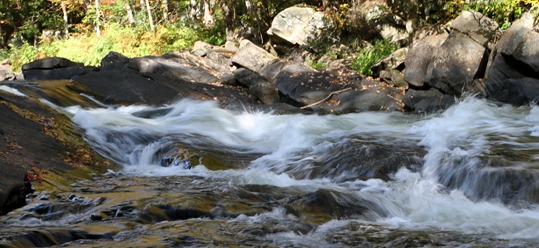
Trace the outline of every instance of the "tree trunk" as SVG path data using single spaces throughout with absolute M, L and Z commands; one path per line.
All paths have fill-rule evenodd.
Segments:
M 215 23 L 215 18 L 212 7 L 210 1 L 211 0 L 204 0 L 204 12 L 203 23 L 204 23 L 206 27 L 213 27 Z
M 152 32 L 155 32 L 155 28 L 152 15 L 151 11 L 151 7 L 149 3 L 149 0 L 145 0 L 147 13 L 148 15 L 149 20 L 150 28 Z
M 69 27 L 67 11 L 67 3 L 64 1 L 62 1 L 61 4 L 61 8 L 63 13 L 64 27 L 64 33 L 66 40 L 69 36 Z
M 128 21 L 131 27 L 135 27 L 135 21 L 133 12 L 129 2 L 126 2 L 124 9 L 126 10 L 127 14 Z
M 96 33 L 99 38 L 101 34 L 100 27 L 100 13 L 99 4 L 99 0 L 95 0 L 96 17 Z
M 165 22 L 168 22 L 169 21 L 168 12 L 169 12 L 168 5 L 168 0 L 162 0 L 163 12 L 163 17 Z

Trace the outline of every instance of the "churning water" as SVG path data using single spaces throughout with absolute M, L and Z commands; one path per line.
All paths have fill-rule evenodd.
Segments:
M 513 240 L 539 241 L 539 108 L 535 106 L 519 108 L 495 105 L 484 100 L 469 98 L 440 113 L 423 115 L 388 112 L 369 112 L 337 116 L 297 115 L 279 115 L 268 113 L 226 110 L 211 102 L 184 100 L 163 107 L 133 106 L 95 109 L 67 108 L 74 122 L 87 131 L 89 142 L 104 155 L 123 165 L 126 173 L 138 176 L 195 176 L 227 182 L 232 185 L 267 185 L 279 187 L 299 187 L 306 191 L 329 190 L 343 193 L 343 198 L 336 201 L 361 201 L 367 210 L 365 214 L 331 220 L 309 234 L 286 233 L 272 234 L 275 240 L 293 240 L 300 243 L 316 242 L 319 232 L 332 232 L 354 221 L 373 223 L 402 230 L 441 230 Z M 216 155 L 228 162 L 220 166 L 212 165 L 201 156 L 183 151 L 181 146 Z M 284 219 L 294 218 L 278 209 L 265 214 Z M 352 203 L 342 205 L 354 207 Z
M 101 247 L 116 246 L 247 246 L 260 245 L 272 247 L 411 246 L 508 246 L 539 246 L 539 110 L 538 106 L 517 108 L 468 97 L 442 113 L 416 114 L 392 112 L 370 112 L 342 115 L 278 115 L 270 113 L 222 109 L 215 102 L 184 100 L 162 107 L 133 106 L 86 109 L 76 106 L 56 109 L 70 116 L 75 123 L 86 131 L 88 142 L 103 155 L 123 166 L 123 171 L 72 184 L 65 194 L 50 195 L 46 192 L 36 197 L 33 203 L 4 217 L 0 226 L 0 246 L 52 245 Z

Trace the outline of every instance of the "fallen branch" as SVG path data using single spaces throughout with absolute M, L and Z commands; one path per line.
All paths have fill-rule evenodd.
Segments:
M 321 100 L 317 102 L 301 107 L 300 109 L 304 109 L 309 108 L 313 106 L 317 105 L 326 101 L 334 95 L 337 94 L 347 91 L 352 89 L 352 87 L 350 87 L 340 90 L 331 92 L 328 96 Z

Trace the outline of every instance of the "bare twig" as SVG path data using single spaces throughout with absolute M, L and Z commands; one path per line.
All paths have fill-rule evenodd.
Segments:
M 322 103 L 326 101 L 334 95 L 337 94 L 347 91 L 352 89 L 352 87 L 350 87 L 340 90 L 331 92 L 328 96 L 321 100 L 317 102 L 301 107 L 300 109 L 304 109 L 309 108 Z

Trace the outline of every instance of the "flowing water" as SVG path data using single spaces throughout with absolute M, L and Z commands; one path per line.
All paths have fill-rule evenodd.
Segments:
M 446 111 L 433 114 L 412 114 L 392 112 L 370 112 L 342 115 L 279 115 L 268 113 L 221 109 L 216 103 L 186 100 L 162 107 L 134 106 L 85 109 L 75 106 L 61 109 L 86 131 L 88 142 L 104 155 L 124 166 L 122 171 L 114 172 L 72 185 L 73 191 L 56 197 L 56 204 L 45 201 L 55 197 L 41 193 L 31 204 L 8 217 L 2 228 L 4 237 L 22 227 L 46 227 L 51 229 L 68 226 L 81 232 L 79 239 L 73 239 L 64 246 L 171 246 L 262 246 L 323 247 L 362 246 L 377 247 L 465 246 L 520 247 L 539 246 L 539 108 L 535 106 L 518 108 L 490 103 L 484 100 L 469 98 L 456 104 Z M 61 213 L 50 209 L 63 205 Z

